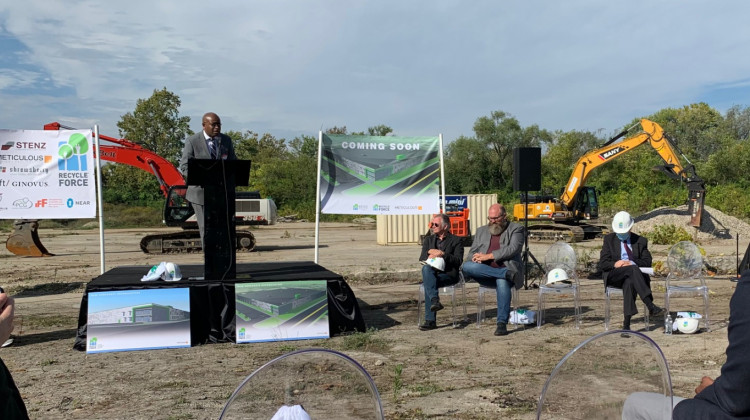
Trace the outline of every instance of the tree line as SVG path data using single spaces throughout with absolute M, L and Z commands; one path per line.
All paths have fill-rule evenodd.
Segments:
M 461 136 L 448 144 L 444 153 L 447 194 L 493 193 L 498 195 L 498 200 L 509 207 L 519 201 L 519 194 L 513 190 L 513 149 L 519 147 L 542 147 L 542 193 L 560 196 L 578 159 L 590 150 L 602 146 L 613 134 L 638 124 L 640 118 L 628 122 L 608 135 L 587 131 L 549 131 L 534 125 L 524 127 L 509 113 L 499 110 L 477 118 L 473 127 L 474 136 Z M 686 158 L 681 164 L 694 164 L 698 175 L 707 183 L 706 204 L 729 214 L 746 219 L 750 216 L 750 199 L 747 195 L 750 169 L 750 108 L 736 105 L 723 114 L 703 102 L 676 108 L 665 108 L 645 117 L 660 124 Z M 238 158 L 253 160 L 250 189 L 276 200 L 280 215 L 295 214 L 304 218 L 314 218 L 318 143 L 316 137 L 303 135 L 288 140 L 254 131 L 225 131 L 233 139 Z M 657 152 L 645 144 L 592 171 L 587 183 L 598 189 L 601 209 L 605 213 L 625 209 L 637 215 L 662 206 L 674 206 L 687 202 L 687 188 L 679 182 L 653 172 L 652 168 L 663 163 Z M 180 98 L 164 88 L 154 91 L 151 97 L 138 100 L 134 111 L 123 115 L 118 123 L 119 136 L 137 143 L 177 164 L 184 139 L 191 134 L 190 118 L 179 114 Z M 105 203 L 161 207 L 163 200 L 155 176 L 125 165 L 106 165 L 102 171 Z M 333 134 L 390 135 L 395 132 L 390 126 L 379 124 L 359 132 L 349 132 L 346 126 L 328 128 L 326 132 Z

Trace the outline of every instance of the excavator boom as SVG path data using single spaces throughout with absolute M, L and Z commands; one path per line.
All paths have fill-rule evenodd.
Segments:
M 607 231 L 608 227 L 579 223 L 583 220 L 598 219 L 598 202 L 595 188 L 586 186 L 586 181 L 593 170 L 647 143 L 659 154 L 665 164 L 654 168 L 673 179 L 686 182 L 689 192 L 689 210 L 691 217 L 690 226 L 700 226 L 705 192 L 703 180 L 696 175 L 694 166 L 679 150 L 666 134 L 660 125 L 647 119 L 642 119 L 639 124 L 641 128 L 639 133 L 618 142 L 636 126 L 622 132 L 600 147 L 586 153 L 578 160 L 560 197 L 540 196 L 522 197 L 522 203 L 514 206 L 514 216 L 520 220 L 553 221 L 557 224 L 529 226 L 529 236 L 544 239 L 575 241 L 600 236 Z M 683 165 L 680 160 L 681 155 L 688 165 Z

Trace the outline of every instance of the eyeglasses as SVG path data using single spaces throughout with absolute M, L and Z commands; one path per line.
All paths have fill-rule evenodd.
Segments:
M 488 220 L 492 221 L 493 220 L 500 220 L 506 217 L 506 215 L 504 214 L 496 217 L 488 217 Z
M 430 227 L 438 227 L 441 225 L 437 223 L 432 223 L 431 222 Z

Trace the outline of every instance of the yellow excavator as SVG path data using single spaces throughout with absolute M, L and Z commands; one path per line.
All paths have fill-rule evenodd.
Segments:
M 609 231 L 608 226 L 594 224 L 587 222 L 598 218 L 598 204 L 597 193 L 594 187 L 585 186 L 587 178 L 594 169 L 609 162 L 642 145 L 648 143 L 663 158 L 664 164 L 653 168 L 664 173 L 671 178 L 686 182 L 689 193 L 690 226 L 700 227 L 705 196 L 705 188 L 703 180 L 695 174 L 695 168 L 664 132 L 660 125 L 647 119 L 642 119 L 640 123 L 628 128 L 611 139 L 601 147 L 588 152 L 579 159 L 561 196 L 537 195 L 522 194 L 521 203 L 514 206 L 514 216 L 516 220 L 532 222 L 552 222 L 528 224 L 529 240 L 558 241 L 575 242 L 600 237 Z M 618 142 L 639 125 L 641 129 L 639 133 Z M 684 158 L 688 165 L 682 166 L 676 151 Z

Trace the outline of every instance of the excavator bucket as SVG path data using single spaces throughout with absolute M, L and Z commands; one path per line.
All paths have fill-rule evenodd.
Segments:
M 6 242 L 6 248 L 15 255 L 40 257 L 45 256 L 54 256 L 42 245 L 37 232 L 38 226 L 38 220 L 18 220 L 14 222 L 14 230 L 10 235 Z

